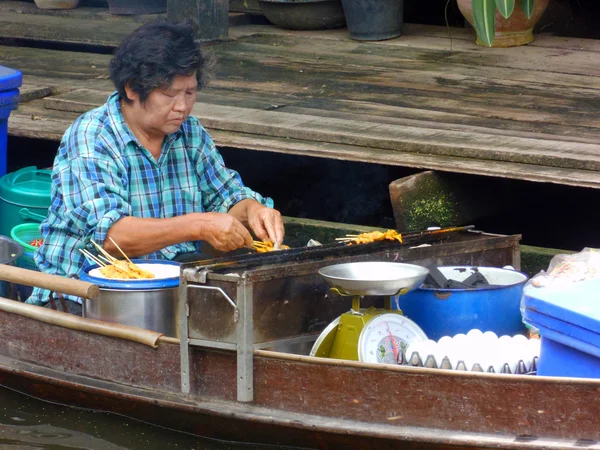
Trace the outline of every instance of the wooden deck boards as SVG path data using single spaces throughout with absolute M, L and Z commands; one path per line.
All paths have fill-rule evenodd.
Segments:
M 487 49 L 475 47 L 471 30 L 453 28 L 451 41 L 445 27 L 409 26 L 403 37 L 379 43 L 362 43 L 350 40 L 345 29 L 316 32 L 293 32 L 266 26 L 247 25 L 230 29 L 231 40 L 208 47 L 219 63 L 211 84 L 199 94 L 194 112 L 211 132 L 218 145 L 510 178 L 600 188 L 600 108 L 596 99 L 600 91 L 600 41 L 539 36 L 533 45 L 509 49 Z M 14 47 L 0 47 L 0 63 L 22 70 L 25 75 L 24 102 L 9 120 L 9 132 L 14 135 L 57 139 L 77 115 L 103 103 L 113 88 L 107 78 L 109 55 Z M 54 27 L 59 23 L 71 33 L 68 39 L 85 40 L 71 29 L 89 27 L 86 42 L 111 46 L 141 20 L 116 19 L 84 8 L 74 16 L 40 16 Z M 65 39 L 40 27 L 30 34 L 25 27 L 35 16 L 31 13 L 20 14 L 19 20 L 13 22 L 14 8 L 0 19 L 0 37 L 10 34 L 58 41 Z M 0 12 L 8 3 L 0 1 Z

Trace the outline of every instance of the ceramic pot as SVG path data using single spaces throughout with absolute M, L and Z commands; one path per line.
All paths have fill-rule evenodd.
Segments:
M 497 10 L 495 17 L 495 37 L 491 47 L 506 47 L 517 46 L 527 44 L 534 40 L 533 33 L 533 29 L 548 6 L 549 0 L 535 0 L 534 5 L 534 11 L 531 18 L 527 19 L 522 9 L 521 0 L 516 0 L 514 11 L 510 17 L 506 20 Z M 472 25 L 474 24 L 473 17 L 472 0 L 457 0 L 459 9 L 468 22 Z M 476 40 L 477 45 L 484 45 L 478 36 Z
M 348 26 L 350 37 L 355 40 L 368 41 L 375 41 L 391 39 L 400 36 L 403 28 L 404 0 L 342 0 L 344 11 Z
M 79 0 L 35 0 L 36 6 L 41 9 L 72 9 L 77 7 L 79 3 Z
M 346 24 L 341 0 L 258 0 L 262 12 L 267 19 L 273 24 L 281 28 L 287 29 L 304 30 L 314 30 L 336 28 L 342 27 Z

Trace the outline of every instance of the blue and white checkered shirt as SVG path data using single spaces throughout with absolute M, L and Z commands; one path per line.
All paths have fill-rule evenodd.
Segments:
M 158 161 L 140 144 L 127 125 L 122 114 L 118 94 L 113 93 L 106 104 L 83 115 L 66 131 L 55 158 L 52 176 L 51 203 L 47 217 L 40 226 L 44 242 L 34 256 L 40 271 L 61 276 L 71 276 L 78 273 L 87 263 L 79 249 L 86 248 L 96 254 L 90 239 L 102 245 L 111 226 L 125 216 L 145 218 L 168 218 L 195 212 L 226 212 L 234 205 L 244 199 L 252 198 L 269 207 L 273 207 L 272 200 L 261 196 L 244 185 L 237 172 L 227 169 L 210 136 L 195 117 L 189 116 L 179 130 L 165 138 Z M 141 257 L 148 259 L 172 259 L 179 254 L 198 251 L 200 242 L 184 242 Z M 48 301 L 49 291 L 36 288 L 27 303 L 42 304 Z M 81 301 L 74 296 L 71 300 Z

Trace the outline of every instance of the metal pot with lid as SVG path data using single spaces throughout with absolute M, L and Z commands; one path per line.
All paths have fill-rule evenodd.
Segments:
M 139 266 L 158 275 L 155 279 L 129 280 L 108 279 L 101 274 L 97 265 L 91 265 L 84 268 L 80 275 L 80 279 L 98 285 L 100 289 L 100 296 L 95 300 L 84 299 L 83 308 L 83 317 L 127 325 L 151 330 L 163 333 L 167 336 L 178 337 L 178 306 L 179 262 L 164 260 L 132 260 Z

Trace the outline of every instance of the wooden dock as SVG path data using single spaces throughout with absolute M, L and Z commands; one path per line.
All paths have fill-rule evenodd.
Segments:
M 313 156 L 460 173 L 600 188 L 600 41 L 539 35 L 533 44 L 519 48 L 491 49 L 475 46 L 473 30 L 408 24 L 402 37 L 388 41 L 367 44 L 350 40 L 346 30 L 299 32 L 283 30 L 269 25 L 243 24 L 244 20 L 233 16 L 228 41 L 205 46 L 218 62 L 211 84 L 199 93 L 195 112 L 219 146 Z M 0 64 L 21 70 L 24 74 L 22 104 L 9 120 L 9 135 L 58 140 L 77 115 L 103 103 L 113 89 L 108 74 L 109 54 L 8 45 L 0 46 Z M 68 13 L 43 13 L 27 2 L 0 1 L 0 40 L 21 45 L 93 45 L 100 49 L 112 49 L 123 36 L 153 17 L 116 17 L 101 8 L 79 8 Z

